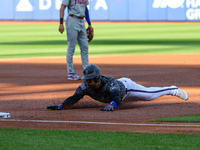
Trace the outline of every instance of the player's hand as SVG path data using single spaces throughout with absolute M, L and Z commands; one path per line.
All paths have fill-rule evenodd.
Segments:
M 56 110 L 61 110 L 63 108 L 62 105 L 63 104 L 59 105 L 51 105 L 47 106 L 47 109 Z
M 114 106 L 112 105 L 107 105 L 109 106 L 105 106 L 105 107 L 100 110 L 102 111 L 114 111 Z
M 64 32 L 64 28 L 63 24 L 60 24 L 59 28 L 59 32 L 62 34 Z
M 109 105 L 104 107 L 105 108 L 100 109 L 103 111 L 115 111 L 113 110 L 117 108 L 117 103 L 114 101 L 112 101 Z

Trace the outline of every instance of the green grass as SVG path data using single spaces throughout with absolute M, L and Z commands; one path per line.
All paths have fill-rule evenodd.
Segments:
M 191 134 L 153 134 L 143 133 L 145 134 L 137 133 L 115 132 L 108 132 L 86 131 L 78 131 L 56 130 L 43 130 L 21 129 L 0 129 L 0 149 L 3 150 L 64 150 L 123 150 L 134 150 L 132 149 L 147 150 L 163 149 L 172 150 L 197 150 L 200 146 L 200 134 L 189 135 Z
M 180 122 L 195 123 L 200 123 L 200 114 L 194 114 L 192 115 L 180 116 L 174 117 L 164 118 L 152 120 L 150 121 L 157 122 Z
M 118 150 L 124 149 L 128 150 L 137 149 L 151 150 L 159 149 L 182 150 L 186 149 L 195 150 L 200 148 L 200 135 L 198 134 L 191 135 L 187 134 L 143 134 L 137 133 L 115 132 L 80 131 L 54 130 L 42 130 L 20 129 L 0 129 L 0 150 L 32 150 L 46 150 L 56 149 L 60 150 L 75 149 L 88 150 L 92 149 L 101 150 L 105 149 Z M 200 53 L 200 28 L 199 24 L 163 24 L 140 24 L 135 24 L 94 24 L 94 37 L 93 41 L 89 43 L 89 55 L 103 55 L 140 54 L 154 54 L 189 53 Z M 0 25 L 0 58 L 40 57 L 57 56 L 65 56 L 67 50 L 66 31 L 63 35 L 58 32 L 58 25 L 24 25 L 12 25 L 8 25 Z M 183 116 L 170 118 L 158 119 L 153 121 L 164 121 L 171 122 L 175 121 L 182 122 L 199 122 L 200 113 L 195 115 Z M 80 55 L 79 47 L 77 45 L 75 55 Z
M 158 24 L 140 24 L 94 24 L 94 39 L 89 44 L 89 55 L 104 55 L 139 54 L 154 54 L 189 53 L 200 53 L 200 28 L 199 24 L 170 24 L 166 23 Z M 44 24 L 40 25 L 14 24 L 10 24 L 8 25 L 0 25 L 0 58 L 26 57 L 65 56 L 66 54 L 67 48 L 66 31 L 61 35 L 58 31 L 58 25 L 51 25 Z M 74 55 L 81 55 L 78 44 Z

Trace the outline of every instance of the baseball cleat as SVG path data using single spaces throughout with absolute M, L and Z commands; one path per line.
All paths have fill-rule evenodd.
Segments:
M 75 73 L 69 73 L 68 76 L 68 80 L 80 80 L 82 78 L 79 76 Z
M 178 89 L 178 93 L 177 97 L 178 97 L 184 100 L 188 100 L 188 95 L 184 90 Z

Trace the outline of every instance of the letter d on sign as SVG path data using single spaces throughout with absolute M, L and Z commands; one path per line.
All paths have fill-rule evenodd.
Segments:
M 39 0 L 39 9 L 42 10 L 46 10 L 50 8 L 52 4 L 51 0 Z

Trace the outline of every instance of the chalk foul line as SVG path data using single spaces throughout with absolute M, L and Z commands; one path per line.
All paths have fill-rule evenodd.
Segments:
M 161 126 L 165 127 L 163 126 L 178 127 L 200 127 L 200 124 L 195 124 L 197 125 L 191 124 L 154 124 L 148 123 L 150 124 L 136 123 L 122 123 L 106 122 L 97 122 L 81 121 L 67 121 L 51 120 L 27 120 L 11 119 L 0 119 L 0 121 L 21 122 L 27 122 L 44 123 L 66 123 L 83 124 L 91 124 L 108 125 L 120 125 L 137 126 Z

